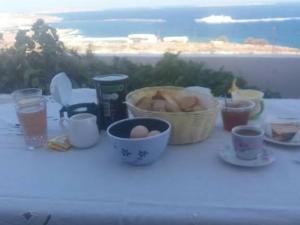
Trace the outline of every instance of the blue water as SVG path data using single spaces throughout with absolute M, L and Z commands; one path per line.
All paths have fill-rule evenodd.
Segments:
M 136 33 L 149 33 L 161 36 L 187 36 L 193 41 L 206 41 L 215 39 L 220 36 L 228 36 L 229 40 L 242 43 L 248 37 L 263 38 L 274 44 L 300 48 L 300 4 L 279 4 L 275 5 L 253 6 L 217 7 L 194 8 L 190 7 L 174 8 L 148 9 L 112 10 L 93 12 L 62 13 L 56 15 L 63 18 L 62 22 L 52 25 L 57 28 L 70 28 L 80 30 L 81 35 L 88 37 L 118 37 Z M 220 16 L 225 16 L 231 20 L 230 23 L 215 23 L 213 24 L 202 22 L 196 24 L 195 19 L 207 18 L 213 15 Z M 266 17 L 269 22 L 263 22 Z

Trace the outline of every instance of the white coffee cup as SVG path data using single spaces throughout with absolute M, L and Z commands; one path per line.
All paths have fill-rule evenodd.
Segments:
M 68 119 L 64 118 L 60 120 L 60 124 L 66 131 L 71 145 L 78 148 L 88 148 L 94 145 L 98 142 L 99 138 L 99 131 L 97 125 L 97 118 L 95 115 L 88 113 L 81 113 L 72 116 Z
M 237 126 L 232 129 L 232 140 L 235 152 L 237 157 L 244 160 L 253 160 L 257 158 L 258 154 L 262 153 L 263 147 L 263 141 L 264 133 L 263 129 L 260 128 L 256 126 L 244 125 L 240 125 L 242 126 Z

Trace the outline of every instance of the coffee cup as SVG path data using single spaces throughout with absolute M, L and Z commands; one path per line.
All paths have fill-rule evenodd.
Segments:
M 263 140 L 264 132 L 261 128 L 254 126 L 246 125 L 244 126 L 238 126 L 233 128 L 232 131 L 232 140 L 234 148 L 237 158 L 245 160 L 252 160 L 256 159 L 258 155 L 262 152 L 263 146 Z
M 88 148 L 94 145 L 98 142 L 99 138 L 99 131 L 97 125 L 97 118 L 95 115 L 88 113 L 81 113 L 72 116 L 69 118 L 62 118 L 60 121 L 60 125 L 66 130 L 67 134 L 69 140 L 71 145 L 78 148 Z

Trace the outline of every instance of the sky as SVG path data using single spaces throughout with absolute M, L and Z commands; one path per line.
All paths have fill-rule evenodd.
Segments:
M 0 0 L 0 12 L 22 12 L 26 13 L 33 12 L 57 12 L 74 11 L 97 10 L 120 8 L 155 7 L 176 6 L 180 6 L 184 5 L 189 6 L 232 5 L 267 4 L 271 4 L 281 2 L 287 2 L 287 0 L 184 0 L 186 1 L 180 0 L 57 0 L 59 1 L 51 0 Z M 300 2 L 300 0 L 289 0 L 289 2 Z

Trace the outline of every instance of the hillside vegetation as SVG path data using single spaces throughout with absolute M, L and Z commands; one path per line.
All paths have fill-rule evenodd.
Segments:
M 48 94 L 50 81 L 54 75 L 62 71 L 68 74 L 73 83 L 74 87 L 94 87 L 92 77 L 101 74 L 120 73 L 129 75 L 129 91 L 139 88 L 149 86 L 165 85 L 186 86 L 203 86 L 211 88 L 214 95 L 218 96 L 226 94 L 235 76 L 230 72 L 222 70 L 224 69 L 216 70 L 209 69 L 203 64 L 179 59 L 178 55 L 166 53 L 160 61 L 156 65 L 136 64 L 124 58 L 116 58 L 110 63 L 104 62 L 91 51 L 87 51 L 84 55 L 66 48 L 63 42 L 60 41 L 57 31 L 42 20 L 38 20 L 32 27 L 31 30 L 21 30 L 17 32 L 15 44 L 12 47 L 0 50 L 0 93 L 4 92 L 9 93 L 16 89 L 31 87 L 38 87 L 43 89 Z M 246 81 L 237 77 L 239 87 L 244 88 L 248 86 Z M 267 91 L 267 96 L 271 96 L 279 97 L 278 93 Z

